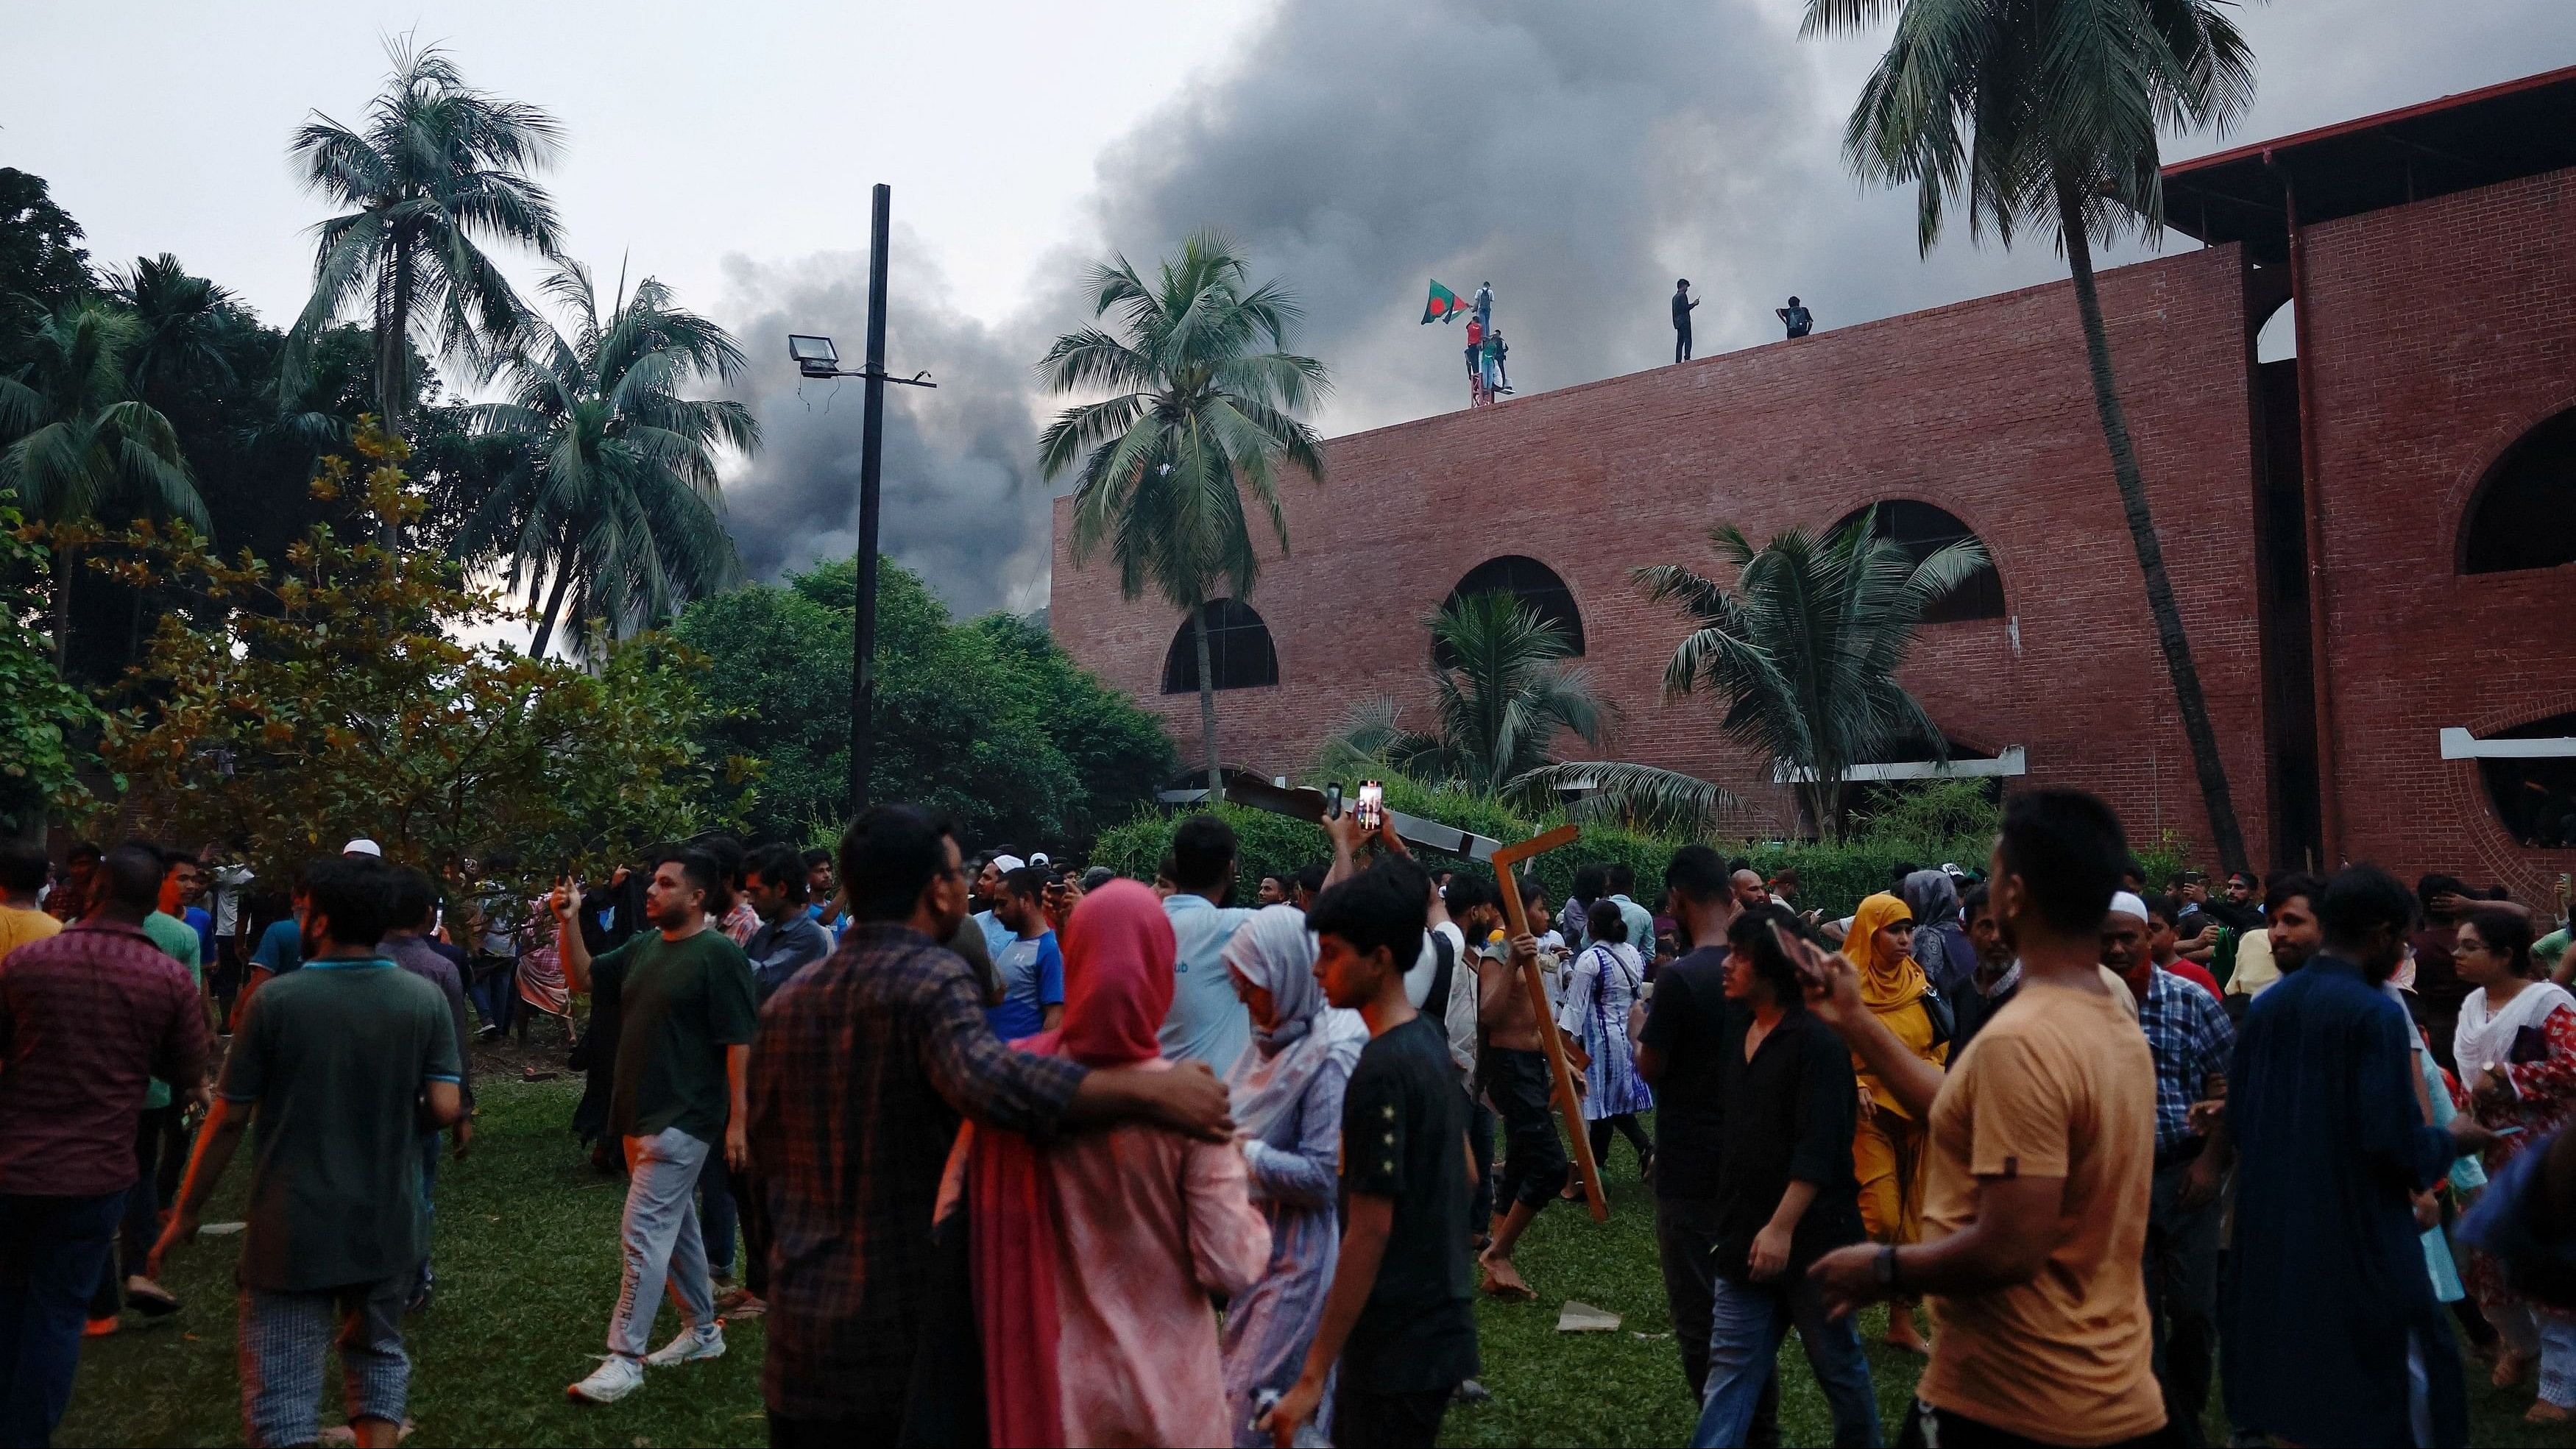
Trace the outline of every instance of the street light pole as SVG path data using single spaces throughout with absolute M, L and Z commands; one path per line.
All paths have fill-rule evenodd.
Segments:
M 878 182 L 872 192 L 871 248 L 865 347 L 860 480 L 860 527 L 857 551 L 848 787 L 851 820 L 866 809 L 874 743 L 873 708 L 884 375 L 890 209 L 890 186 Z
M 849 764 L 847 789 L 852 820 L 866 808 L 873 749 L 873 708 L 883 403 L 885 383 L 935 388 L 926 371 L 909 378 L 889 378 L 884 365 L 890 223 L 890 188 L 881 182 L 873 188 L 871 253 L 865 358 L 860 371 L 839 370 L 837 350 L 828 336 L 791 334 L 789 354 L 804 378 L 863 378 L 859 538 L 856 551 Z

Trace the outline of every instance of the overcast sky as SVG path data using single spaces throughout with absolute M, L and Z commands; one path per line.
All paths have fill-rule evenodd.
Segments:
M 1071 296 L 1086 260 L 1120 248 L 1143 263 L 1200 224 L 1225 228 L 1306 299 L 1310 318 L 1291 343 L 1329 364 L 1338 382 L 1317 423 L 1335 434 L 1460 406 L 1453 334 L 1417 326 L 1425 280 L 1493 285 L 1523 392 L 1641 369 L 1670 355 L 1663 301 L 1678 274 L 1708 297 L 1697 324 L 1701 356 L 1773 336 L 1770 309 L 1798 291 L 1828 328 L 2060 275 L 2045 243 L 2005 255 L 1955 236 L 1918 261 L 1909 196 L 1861 191 L 1839 164 L 1840 122 L 1884 35 L 1819 44 L 1795 39 L 1802 0 L 1649 0 L 1600 6 L 1455 0 L 784 6 L 418 3 L 94 4 L 11 7 L 8 86 L 0 89 L 0 162 L 46 176 L 104 264 L 169 250 L 282 324 L 301 306 L 320 203 L 296 187 L 283 147 L 310 109 L 357 123 L 384 70 L 383 36 L 407 30 L 447 46 L 474 83 L 554 112 L 569 148 L 549 175 L 574 251 L 605 278 L 624 260 L 737 329 L 760 371 L 745 389 L 770 437 L 763 456 L 731 468 L 730 515 L 748 566 L 767 577 L 853 542 L 858 389 L 800 386 L 782 356 L 787 329 L 831 331 L 855 359 L 863 333 L 868 186 L 892 184 L 897 222 L 891 363 L 937 375 L 940 392 L 895 390 L 889 410 L 886 545 L 965 611 L 1045 602 L 1048 493 L 1033 469 L 1034 434 L 1051 403 L 1035 395 L 1028 364 L 1080 314 Z M 2232 139 L 2182 138 L 2169 158 L 2290 132 L 2576 62 L 2576 5 L 2566 0 L 2287 0 L 2241 12 L 2262 66 L 2258 104 Z

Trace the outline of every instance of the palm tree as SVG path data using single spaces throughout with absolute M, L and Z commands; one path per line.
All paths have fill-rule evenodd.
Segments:
M 1989 563 L 1981 544 L 1966 538 L 1916 562 L 1900 544 L 1873 534 L 1874 511 L 1819 540 L 1800 530 L 1787 531 L 1758 549 L 1732 524 L 1719 525 L 1710 535 L 1722 561 L 1737 571 L 1732 590 L 1679 564 L 1637 569 L 1632 575 L 1653 601 L 1677 603 L 1694 624 L 1666 664 L 1663 696 L 1678 699 L 1704 683 L 1727 701 L 1721 731 L 1787 770 L 1801 807 L 1825 839 L 1840 838 L 1845 829 L 1844 788 L 1853 767 L 1892 747 L 1922 739 L 1940 751 L 1943 737 L 1925 709 L 1897 680 L 1924 610 Z M 1604 805 L 1668 819 L 1710 821 L 1732 803 L 1717 786 L 1691 776 L 1647 766 L 1605 762 L 1560 765 L 1542 774 L 1551 783 L 1590 779 Z
M 205 278 L 190 275 L 175 254 L 164 253 L 154 258 L 139 258 L 131 269 L 109 272 L 108 294 L 131 310 L 137 325 L 137 338 L 126 359 L 133 390 L 143 396 L 167 396 L 191 378 L 209 378 L 228 384 L 236 380 L 223 343 L 244 320 L 231 291 Z
M 1861 29 L 1893 13 L 1895 37 L 1864 88 L 1846 129 L 1845 155 L 1862 177 L 1918 187 L 1918 243 L 1927 252 L 1939 235 L 1948 200 L 1966 201 L 1972 237 L 1989 227 L 2008 248 L 2016 232 L 2053 229 L 2069 263 L 2100 423 L 2218 853 L 2227 870 L 2245 866 L 2242 837 L 2204 696 L 2158 541 L 2115 378 L 2093 272 L 2090 248 L 2136 224 L 2152 235 L 2161 229 L 2160 131 L 2228 128 L 2252 102 L 2252 53 L 2219 0 L 1808 0 L 1805 34 Z
M 762 441 L 757 422 L 738 401 L 683 398 L 680 390 L 702 380 L 729 383 L 741 374 L 745 354 L 723 327 L 675 305 L 669 288 L 648 277 L 602 317 L 590 275 L 576 263 L 563 262 L 544 284 L 548 294 L 573 314 L 572 335 L 553 332 L 506 363 L 510 398 L 470 410 L 476 434 L 500 442 L 518 458 L 461 528 L 453 550 L 461 558 L 495 546 L 510 552 L 509 584 L 546 597 L 528 653 L 541 657 L 568 604 L 570 618 L 604 623 L 619 636 L 635 632 L 692 599 L 729 587 L 739 576 L 739 563 L 723 520 L 716 454 L 729 448 L 750 455 Z
M 479 372 L 494 362 L 529 323 L 528 312 L 483 245 L 517 241 L 552 257 L 561 241 L 552 199 L 527 173 L 550 162 L 558 148 L 559 126 L 546 112 L 470 88 L 445 53 L 398 39 L 387 43 L 394 70 L 357 129 L 317 113 L 297 132 L 289 150 L 308 187 L 348 210 L 319 224 L 312 295 L 289 335 L 283 366 L 286 394 L 300 394 L 317 336 L 346 311 L 360 311 L 372 323 L 376 347 L 375 396 L 383 426 L 400 432 L 413 396 L 412 337 L 432 356 L 459 356 Z
M 131 396 L 128 360 L 142 338 L 136 316 L 101 300 L 74 303 L 44 320 L 26 340 L 33 358 L 12 377 L 0 378 L 0 439 L 10 440 L 0 455 L 0 488 L 15 490 L 20 507 L 31 518 L 54 526 L 97 519 L 103 510 L 123 503 L 184 518 L 202 530 L 209 522 L 171 423 L 161 412 Z M 53 584 L 54 648 L 57 671 L 62 667 L 69 638 L 74 545 L 57 540 Z
M 1249 596 L 1259 569 L 1244 510 L 1247 492 L 1266 512 L 1283 554 L 1289 543 L 1276 481 L 1285 466 L 1321 483 L 1324 467 L 1320 438 L 1295 415 L 1323 393 L 1327 378 L 1320 362 L 1283 351 L 1286 329 L 1303 315 L 1295 299 L 1275 281 L 1249 287 L 1245 259 L 1220 235 L 1205 231 L 1190 235 L 1150 286 L 1123 256 L 1093 269 L 1087 285 L 1095 317 L 1117 313 L 1118 334 L 1092 328 L 1061 335 L 1038 366 L 1050 392 L 1110 391 L 1112 396 L 1067 408 L 1041 435 L 1042 474 L 1051 480 L 1079 463 L 1069 546 L 1078 567 L 1106 544 L 1118 566 L 1123 597 L 1133 600 L 1151 586 L 1193 621 L 1205 755 L 1211 800 L 1222 794 L 1206 607 L 1213 598 Z
M 1572 645 L 1562 630 L 1509 594 L 1500 592 L 1454 597 L 1426 621 L 1435 639 L 1433 726 L 1427 733 L 1402 729 L 1395 699 L 1381 698 L 1358 703 L 1328 749 L 1384 763 L 1396 772 L 1429 782 L 1451 781 L 1482 795 L 1502 794 L 1528 773 L 1553 763 L 1552 745 L 1560 730 L 1572 733 L 1597 750 L 1603 746 L 1609 709 L 1593 691 L 1583 669 L 1567 665 Z

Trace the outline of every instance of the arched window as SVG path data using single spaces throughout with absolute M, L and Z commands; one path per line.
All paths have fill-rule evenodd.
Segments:
M 1214 689 L 1221 690 L 1277 685 L 1278 667 L 1273 641 L 1264 621 L 1249 605 L 1233 599 L 1217 599 L 1203 605 Z M 1167 694 L 1194 693 L 1200 688 L 1195 633 L 1190 620 L 1184 619 L 1167 650 L 1161 690 Z
M 1976 537 L 1963 521 L 1937 506 L 1909 499 L 1892 499 L 1876 504 L 1874 534 L 1898 542 L 1918 564 L 1949 544 Z M 1921 621 L 1928 623 L 2004 618 L 2006 605 L 2000 577 L 1992 562 L 1988 564 L 1926 610 Z M 1852 511 L 1833 526 L 1836 532 L 1859 521 L 1866 509 Z
M 2487 755 L 2479 759 L 2481 778 L 2493 805 L 2508 832 L 2522 845 L 2543 849 L 2576 848 L 2576 755 L 2553 754 L 2534 756 Z M 2483 740 L 2576 740 L 2576 711 L 2488 733 Z
M 1578 607 L 1562 579 L 1544 563 L 1526 556 L 1508 555 L 1491 559 L 1470 570 L 1451 591 L 1450 600 L 1498 592 L 1511 595 L 1564 635 L 1574 656 L 1585 654 L 1585 637 Z M 1435 662 L 1445 666 L 1452 662 L 1439 656 L 1444 652 L 1435 645 Z
M 2576 409 L 2556 414 L 2521 437 L 2498 458 L 2472 496 L 2462 537 L 2460 570 L 2468 574 L 2544 568 L 2576 562 Z

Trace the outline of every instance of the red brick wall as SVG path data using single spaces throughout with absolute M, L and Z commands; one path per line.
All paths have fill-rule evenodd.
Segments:
M 2526 901 L 2548 900 L 2554 873 L 2576 867 L 2576 851 L 2524 851 L 2504 833 L 2472 763 L 2440 760 L 2436 731 L 2454 725 L 2484 733 L 2576 707 L 2576 567 L 2461 576 L 2456 567 L 2471 493 L 2493 460 L 2525 430 L 2575 403 L 2576 172 L 2562 171 L 2311 227 L 2303 260 L 2309 373 L 2326 522 L 2327 616 L 2324 656 L 2331 670 L 2343 852 L 2412 875 L 2439 868 L 2482 884 L 2502 880 Z
M 2113 800 L 2140 844 L 2173 830 L 2204 846 L 2209 837 L 2094 411 L 2072 292 L 2059 283 L 1344 437 L 1330 443 L 1328 483 L 1286 485 L 1292 557 L 1271 555 L 1251 599 L 1274 632 L 1282 684 L 1218 695 L 1225 757 L 1276 773 L 1301 769 L 1353 700 L 1392 693 L 1426 723 L 1427 616 L 1468 569 L 1497 554 L 1528 553 L 1553 565 L 1581 606 L 1594 681 L 1626 711 L 1613 753 L 1718 779 L 1748 800 L 1747 833 L 1782 829 L 1789 809 L 1765 768 L 1719 738 L 1712 700 L 1660 701 L 1660 674 L 1683 625 L 1627 581 L 1633 566 L 1677 562 L 1715 571 L 1707 529 L 1731 520 L 1758 541 L 1795 525 L 1818 530 L 1872 501 L 1908 496 L 1942 506 L 1977 530 L 1999 563 L 2010 619 L 1927 626 L 1906 678 L 1952 738 L 1984 750 L 2026 745 L 2032 780 L 2091 787 Z M 2252 542 L 2253 438 L 2239 254 L 2231 247 L 2182 254 L 2104 274 L 2102 296 L 2140 459 L 2254 858 L 2269 848 Z M 1192 760 L 1199 733 L 1195 695 L 1161 696 L 1159 670 L 1181 615 L 1155 597 L 1125 603 L 1107 564 L 1072 566 L 1059 499 L 1050 625 L 1082 663 L 1162 712 Z M 1424 367 L 1450 366 L 1454 348 L 1425 336 Z

